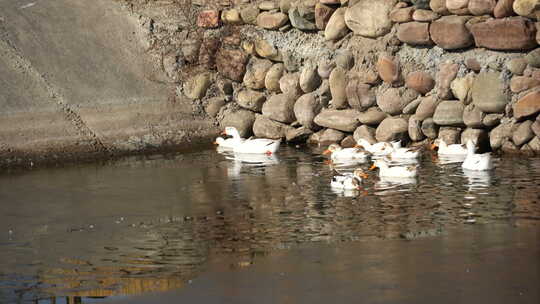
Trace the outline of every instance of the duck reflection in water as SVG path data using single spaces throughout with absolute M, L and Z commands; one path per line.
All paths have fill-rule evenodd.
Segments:
M 491 171 L 477 171 L 473 170 L 463 169 L 464 176 L 467 178 L 468 182 L 469 191 L 471 191 L 479 189 L 485 189 L 491 186 L 492 175 Z

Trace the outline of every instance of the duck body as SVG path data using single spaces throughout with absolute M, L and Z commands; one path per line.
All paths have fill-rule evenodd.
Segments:
M 390 143 L 385 142 L 381 142 L 373 144 L 370 144 L 367 140 L 363 139 L 360 139 L 358 143 L 366 150 L 371 153 L 375 156 L 385 156 L 391 154 L 394 150 L 394 146 Z
M 379 168 L 379 177 L 396 177 L 409 178 L 413 178 L 417 176 L 417 165 L 401 166 L 390 166 L 386 161 L 382 160 L 377 160 L 370 169 Z
M 365 160 L 369 157 L 369 153 L 360 148 L 343 148 L 337 144 L 331 144 L 322 154 L 331 154 L 330 159 L 335 162 L 348 161 L 361 161 Z
M 359 189 L 362 182 L 362 178 L 367 178 L 367 174 L 363 173 L 362 169 L 357 169 L 352 173 L 346 173 L 332 177 L 331 184 L 330 182 L 331 187 L 335 189 L 350 190 L 355 190 Z
M 275 153 L 279 148 L 281 143 L 281 139 L 277 140 L 261 138 L 254 139 L 247 139 L 233 147 L 233 151 L 236 153 L 255 154 L 268 154 L 270 155 Z
M 217 137 L 215 141 L 215 144 L 217 144 L 219 148 L 231 150 L 235 148 L 234 147 L 242 143 L 245 139 L 239 138 L 228 138 L 226 139 L 221 137 Z
M 462 169 L 477 171 L 484 171 L 493 169 L 493 164 L 492 160 L 491 153 L 476 154 L 474 150 L 475 150 L 475 145 L 472 141 L 468 141 L 466 145 L 468 153 L 462 165 Z
M 443 140 L 439 140 L 438 151 L 437 150 L 438 155 L 449 155 L 456 156 L 460 155 L 463 156 L 467 155 L 467 149 L 464 145 L 460 144 L 453 144 L 447 145 Z

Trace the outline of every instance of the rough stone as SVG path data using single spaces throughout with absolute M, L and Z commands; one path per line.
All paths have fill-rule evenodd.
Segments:
M 419 93 L 424 95 L 431 91 L 435 87 L 435 82 L 433 78 L 427 72 L 421 71 L 416 71 L 410 73 L 406 76 L 405 83 L 407 87 L 413 89 Z
M 299 73 L 290 73 L 282 76 L 279 82 L 280 88 L 283 93 L 295 98 L 299 97 L 302 93 L 302 91 L 299 85 Z
M 424 139 L 425 137 L 421 129 L 422 125 L 422 121 L 417 119 L 415 116 L 413 116 L 409 118 L 408 124 L 408 132 L 409 136 L 412 141 L 420 141 Z
M 356 146 L 356 141 L 355 141 L 353 136 L 352 135 L 348 135 L 341 141 L 340 146 L 346 148 L 351 148 L 355 146 Z
M 376 66 L 378 73 L 380 77 L 383 81 L 392 85 L 398 85 L 401 81 L 401 74 L 400 67 L 394 57 L 384 54 L 378 57 Z
M 357 128 L 358 124 L 357 117 L 359 113 L 357 110 L 351 109 L 345 110 L 323 110 L 315 117 L 314 121 L 317 125 L 342 131 L 349 132 L 353 132 Z
M 442 127 L 439 129 L 439 133 L 438 138 L 442 140 L 447 144 L 458 144 L 460 143 L 460 139 L 461 129 L 452 127 Z
M 244 85 L 248 88 L 255 89 L 261 89 L 265 87 L 265 78 L 268 71 L 273 65 L 271 61 L 264 59 L 260 59 L 252 57 L 248 64 L 246 72 L 244 76 L 243 81 Z
M 199 50 L 198 59 L 198 63 L 203 66 L 209 69 L 214 69 L 215 67 L 216 53 L 218 52 L 220 43 L 219 39 L 215 38 L 209 38 L 203 40 L 202 44 Z
M 513 125 L 509 122 L 505 122 L 500 124 L 491 131 L 489 136 L 490 140 L 490 145 L 493 150 L 499 149 L 503 144 L 506 141 L 511 137 L 512 133 L 512 129 Z
M 536 136 L 539 137 L 540 137 L 540 116 L 537 116 L 537 118 L 533 123 L 531 126 L 531 129 Z
M 276 30 L 285 25 L 288 21 L 289 20 L 288 16 L 280 12 L 274 12 L 276 13 L 268 12 L 262 12 L 262 13 L 258 15 L 256 19 L 257 21 L 257 25 L 265 29 Z
M 525 59 L 529 65 L 535 68 L 540 68 L 540 48 L 538 48 L 528 53 L 525 57 Z
M 216 60 L 216 67 L 219 73 L 223 76 L 229 79 L 236 81 L 241 82 L 243 78 L 246 71 L 246 65 L 248 61 L 249 57 L 247 54 L 240 50 L 234 50 L 222 49 L 217 53 Z
M 428 118 L 424 120 L 423 119 L 421 129 L 423 134 L 427 137 L 431 139 L 434 139 L 438 137 L 438 125 L 435 124 L 432 118 Z
M 380 110 L 378 107 L 372 107 L 367 110 L 368 111 L 361 112 L 359 113 L 357 118 L 360 122 L 360 123 L 368 125 L 377 125 L 385 119 L 386 119 L 388 115 Z
M 260 112 L 264 103 L 266 99 L 263 93 L 256 91 L 251 90 L 243 90 L 238 93 L 236 100 L 237 104 L 246 109 L 251 110 L 256 112 Z
M 215 10 L 206 10 L 199 12 L 197 19 L 197 26 L 203 28 L 216 28 L 220 26 L 220 16 L 219 11 Z
M 446 5 L 446 0 L 430 0 L 430 4 L 429 2 L 430 7 L 434 12 L 439 14 L 440 15 L 448 15 L 449 13 L 448 9 Z
M 222 20 L 226 23 L 231 24 L 240 24 L 242 23 L 242 19 L 240 13 L 240 11 L 236 9 L 231 9 L 227 10 L 224 10 L 221 15 Z
M 416 110 L 415 115 L 417 119 L 422 120 L 432 117 L 439 103 L 439 100 L 434 96 L 429 96 L 421 99 L 421 101 Z
M 496 1 L 494 0 L 469 0 L 468 7 L 469 10 L 472 15 L 480 16 L 481 15 L 491 15 L 493 12 L 496 5 Z
M 324 36 L 325 40 L 329 41 L 338 40 L 342 38 L 349 32 L 349 28 L 347 26 L 345 22 L 345 16 L 346 8 L 339 8 L 332 14 L 326 26 Z
M 429 32 L 429 23 L 421 22 L 406 22 L 408 23 L 403 23 L 398 26 L 397 34 L 397 38 L 401 41 L 408 44 L 413 45 L 420 45 L 424 46 L 433 45 Z
M 256 24 L 257 22 L 257 18 L 259 14 L 259 9 L 257 5 L 253 4 L 252 4 L 243 8 L 240 12 L 241 17 L 244 23 L 251 24 Z
M 513 144 L 510 140 L 506 140 L 502 145 L 500 149 L 501 149 L 502 152 L 507 153 L 517 153 L 517 152 L 519 148 Z
M 468 7 L 469 0 L 446 0 L 446 7 L 451 10 L 456 10 Z
M 389 17 L 389 14 L 398 0 L 361 0 L 353 6 L 348 8 L 345 13 L 345 21 L 347 25 L 354 33 L 365 37 L 374 38 L 382 36 L 388 33 L 392 26 L 392 22 Z
M 461 134 L 461 144 L 466 143 L 470 140 L 476 143 L 477 147 L 482 151 L 489 150 L 489 138 L 488 133 L 486 130 L 482 129 L 466 128 Z
M 540 4 L 538 0 L 515 0 L 513 4 L 513 8 L 514 12 L 521 16 L 530 17 L 532 17 L 533 13 L 540 7 Z
M 536 136 L 527 144 L 531 149 L 532 150 L 538 155 L 540 150 L 540 136 Z
M 439 65 L 439 71 L 436 77 L 436 82 L 437 96 L 441 99 L 451 99 L 453 96 L 451 90 L 451 83 L 455 78 L 459 69 L 459 65 L 451 63 L 443 63 Z
M 255 53 L 261 57 L 269 59 L 275 61 L 282 61 L 281 55 L 279 51 L 270 43 L 267 40 L 263 39 L 257 39 L 254 43 Z
M 402 88 L 390 88 L 377 97 L 377 104 L 381 110 L 391 115 L 396 115 L 401 114 L 403 109 L 413 100 L 418 97 L 418 93 L 413 90 L 401 87 Z
M 367 84 L 361 82 L 357 79 L 353 79 L 348 81 L 346 88 L 346 94 L 348 103 L 352 109 L 364 110 L 374 105 L 376 101 L 375 95 L 371 89 L 371 86 Z
M 350 70 L 354 65 L 354 58 L 352 54 L 349 50 L 340 50 L 336 52 L 335 63 L 336 61 L 336 66 L 340 67 L 346 70 Z
M 215 117 L 218 113 L 220 110 L 226 103 L 225 99 L 223 97 L 219 96 L 220 97 L 216 97 L 209 99 L 207 104 L 205 108 L 205 112 L 211 117 Z
M 514 58 L 508 61 L 506 65 L 507 68 L 512 74 L 517 75 L 523 75 L 524 70 L 527 66 L 527 62 L 525 58 L 521 57 L 519 58 Z
M 534 24 L 529 20 L 522 17 L 508 17 L 510 18 L 498 19 L 494 19 L 472 25 L 471 30 L 475 43 L 477 47 L 484 47 L 489 49 L 506 51 L 517 50 L 526 50 L 537 47 L 536 38 L 536 29 Z
M 319 138 L 319 142 L 322 144 L 340 143 L 344 138 L 346 135 L 342 132 L 338 130 L 331 129 L 327 129 L 322 132 L 322 133 Z
M 535 136 L 531 128 L 533 122 L 529 120 L 528 120 L 521 123 L 515 125 L 513 129 L 514 129 L 512 136 L 512 140 L 515 145 L 520 146 L 526 143 L 530 140 Z
M 522 76 L 513 76 L 510 82 L 510 88 L 513 93 L 519 93 L 540 86 L 540 79 L 530 77 Z
M 269 118 L 259 114 L 256 114 L 255 121 L 253 125 L 253 131 L 254 135 L 261 138 L 265 138 L 276 139 L 283 138 L 290 127 L 285 124 L 269 119 Z
M 346 107 L 347 103 L 346 94 L 346 72 L 343 68 L 337 67 L 332 70 L 329 79 L 330 89 L 332 97 L 332 101 L 331 102 L 334 108 L 339 109 Z
M 435 12 L 431 10 L 419 9 L 421 10 L 416 10 L 413 14 L 413 20 L 420 22 L 430 22 L 440 18 L 440 15 Z
M 444 126 L 461 126 L 464 124 L 463 117 L 464 107 L 463 103 L 457 100 L 446 100 L 440 102 L 435 111 L 433 118 L 434 122 L 439 125 Z
M 380 123 L 376 130 L 376 137 L 377 141 L 382 142 L 380 141 L 387 142 L 399 140 L 405 142 L 408 140 L 408 122 L 404 118 L 396 117 L 388 117 Z
M 286 131 L 285 136 L 287 142 L 296 143 L 298 143 L 305 142 L 308 137 L 313 134 L 313 131 L 308 128 L 304 127 L 300 127 L 300 128 L 293 129 L 295 128 L 290 128 Z
M 478 74 L 471 89 L 473 103 L 482 111 L 486 113 L 502 113 L 506 106 L 508 99 L 504 91 L 503 84 L 501 80 L 499 72 L 484 72 L 479 74 Z
M 267 11 L 271 11 L 279 8 L 279 4 L 273 1 L 264 1 L 260 3 L 259 4 L 259 9 L 262 10 Z
M 495 127 L 495 126 L 499 124 L 504 115 L 502 114 L 493 113 L 491 114 L 486 114 L 483 120 L 483 125 L 489 128 Z
M 335 63 L 331 61 L 325 60 L 321 60 L 319 63 L 317 70 L 318 73 L 320 77 L 324 79 L 328 79 L 330 75 L 330 74 L 335 67 Z
M 465 104 L 469 104 L 472 100 L 472 96 L 471 89 L 474 82 L 474 74 L 470 73 L 463 77 L 458 78 L 454 79 L 451 83 L 451 90 L 454 96 L 458 99 Z
M 294 105 L 296 100 L 285 94 L 278 94 L 272 96 L 263 104 L 262 109 L 262 114 L 267 117 L 273 120 L 284 123 L 291 123 L 295 120 L 294 109 Z
M 318 2 L 315 8 L 315 21 L 316 27 L 320 30 L 325 30 L 328 23 L 332 15 L 335 11 L 335 9 L 327 5 Z M 344 24 L 344 19 L 342 20 L 343 24 Z
M 465 25 L 470 18 L 467 16 L 455 16 L 445 16 L 431 23 L 430 29 L 429 29 L 431 38 L 435 44 L 444 49 L 451 50 L 465 48 L 473 45 L 474 43 L 473 37 Z
M 468 58 L 465 62 L 466 65 L 469 70 L 476 72 L 474 73 L 479 73 L 481 70 L 481 66 L 477 59 L 473 58 Z
M 393 22 L 400 23 L 409 22 L 413 20 L 414 7 L 410 6 L 412 7 L 409 7 L 394 9 L 390 12 L 389 16 L 391 21 Z
M 280 85 L 280 80 L 283 75 L 285 69 L 284 64 L 280 63 L 277 63 L 272 66 L 268 71 L 265 77 L 265 86 L 268 91 L 273 92 L 281 92 Z
M 493 12 L 493 14 L 496 18 L 500 18 L 509 17 L 515 15 L 515 14 L 512 7 L 514 0 L 499 0 L 497 2 Z
M 247 110 L 241 110 L 226 114 L 220 123 L 221 127 L 235 127 L 238 131 L 241 137 L 249 137 L 252 133 L 252 129 L 255 119 L 255 113 Z
M 353 137 L 357 143 L 361 140 L 359 139 L 364 139 L 368 141 L 369 143 L 373 144 L 377 142 L 375 138 L 375 135 L 376 129 L 368 126 L 366 125 L 362 125 L 357 128 L 354 132 Z
M 201 73 L 190 79 L 184 83 L 184 91 L 186 96 L 191 99 L 199 99 L 203 98 L 206 94 L 206 92 L 211 83 L 211 78 L 210 74 L 206 73 Z
M 485 113 L 484 113 L 475 107 L 474 105 L 470 104 L 465 107 L 463 114 L 463 120 L 466 126 L 470 127 L 471 128 L 482 128 L 483 126 L 483 120 L 485 117 Z
M 317 89 L 321 83 L 321 79 L 317 72 L 317 67 L 315 66 L 309 65 L 305 65 L 300 75 L 299 82 L 300 88 L 301 88 L 303 92 L 308 93 L 313 91 Z
M 300 7 L 299 6 L 295 6 L 290 9 L 289 10 L 288 15 L 292 26 L 300 30 L 307 31 L 312 31 L 317 29 L 315 23 L 303 17 L 300 11 Z
M 513 111 L 515 119 L 521 119 L 526 117 L 531 116 L 540 112 L 540 91 L 535 91 L 529 93 L 518 100 L 513 106 Z
M 320 112 L 323 106 L 313 93 L 305 94 L 298 98 L 293 108 L 295 116 L 297 120 L 301 125 L 310 129 L 314 130 L 318 127 L 314 123 L 314 119 Z
M 296 0 L 280 0 L 279 3 L 280 11 L 283 13 L 287 14 L 292 5 Z

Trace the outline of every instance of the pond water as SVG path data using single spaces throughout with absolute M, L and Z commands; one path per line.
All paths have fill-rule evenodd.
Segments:
M 460 164 L 447 163 L 426 153 L 419 164 L 419 177 L 411 181 L 380 180 L 373 171 L 359 191 L 342 193 L 329 188 L 333 172 L 318 150 L 283 147 L 276 156 L 268 157 L 236 156 L 207 150 L 179 154 L 136 157 L 106 163 L 3 173 L 0 177 L 0 303 L 95 303 L 130 295 L 184 288 L 188 283 L 206 273 L 217 260 L 233 259 L 232 268 L 252 268 L 256 261 L 273 261 L 272 256 L 295 252 L 304 246 L 315 246 L 323 251 L 336 245 L 374 243 L 399 250 L 402 243 L 459 238 L 460 231 L 481 231 L 496 235 L 501 227 L 524 229 L 537 235 L 540 224 L 540 158 L 511 158 L 495 159 L 496 169 L 486 174 L 472 174 L 462 170 Z M 503 242 L 511 245 L 514 239 L 506 236 Z M 537 241 L 533 249 L 539 250 Z M 367 169 L 370 164 L 360 165 Z

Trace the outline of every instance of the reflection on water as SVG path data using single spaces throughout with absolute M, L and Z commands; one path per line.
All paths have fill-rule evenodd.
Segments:
M 95 165 L 7 174 L 0 176 L 0 200 L 3 206 L 0 222 L 0 302 L 23 301 L 58 296 L 105 296 L 167 290 L 180 287 L 202 271 L 209 260 L 222 255 L 234 256 L 238 260 L 237 267 L 246 267 L 252 264 L 255 257 L 309 242 L 339 242 L 408 237 L 434 231 L 441 233 L 448 228 L 472 223 L 489 225 L 495 222 L 516 225 L 537 225 L 540 218 L 539 194 L 536 188 L 540 181 L 540 159 L 506 159 L 499 162 L 496 169 L 486 176 L 470 175 L 462 170 L 459 163 L 434 163 L 428 155 L 420 163 L 418 179 L 409 180 L 380 180 L 373 172 L 360 191 L 334 193 L 329 185 L 333 171 L 318 153 L 285 148 L 276 156 L 249 156 L 207 151 L 186 154 L 129 159 L 105 165 Z M 370 164 L 361 164 L 366 171 Z M 353 166 L 339 169 L 352 170 Z

